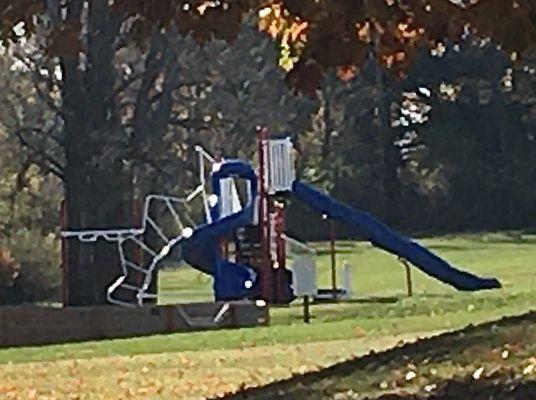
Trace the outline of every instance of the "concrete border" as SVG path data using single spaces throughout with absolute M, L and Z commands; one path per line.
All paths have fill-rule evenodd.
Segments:
M 248 301 L 238 301 L 223 303 L 199 303 L 172 305 L 134 307 L 130 308 L 113 306 L 77 307 L 62 308 L 31 306 L 10 306 L 0 307 L 0 348 L 16 346 L 28 346 L 131 337 L 213 329 L 251 327 L 269 324 L 268 307 Z

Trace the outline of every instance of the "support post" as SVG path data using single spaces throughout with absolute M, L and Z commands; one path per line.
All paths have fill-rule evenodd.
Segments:
M 352 280 L 352 267 L 346 260 L 343 264 L 343 287 L 346 293 L 345 295 L 347 298 L 351 297 L 353 293 Z
M 411 268 L 411 267 L 407 260 L 403 259 L 404 258 L 399 258 L 399 260 L 403 265 L 405 267 L 406 277 L 407 289 L 408 297 L 412 297 L 413 293 L 412 283 Z
M 275 272 L 276 279 L 275 296 L 275 301 L 278 303 L 283 303 L 287 302 L 288 294 L 286 289 L 287 285 L 286 254 L 286 243 L 283 237 L 285 226 L 285 210 L 283 202 L 275 202 L 275 225 L 274 223 L 276 246 L 276 254 L 277 269 Z
M 261 298 L 270 304 L 272 301 L 272 294 L 273 288 L 272 269 L 270 257 L 270 246 L 269 242 L 270 238 L 269 225 L 269 207 L 266 189 L 266 173 L 265 171 L 267 158 L 266 149 L 266 142 L 268 134 L 266 128 L 257 128 L 259 161 L 259 212 L 258 223 L 259 223 L 262 258 L 261 263 Z
M 309 324 L 311 319 L 310 306 L 310 297 L 307 295 L 306 294 L 303 298 L 303 322 Z
M 329 220 L 330 226 L 330 243 L 331 265 L 331 275 L 332 291 L 333 299 L 337 299 L 337 287 L 336 264 L 336 241 L 335 224 L 333 220 Z

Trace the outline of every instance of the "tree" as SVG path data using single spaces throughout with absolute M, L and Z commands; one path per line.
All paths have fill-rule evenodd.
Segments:
M 418 181 L 420 175 L 424 191 L 427 187 L 433 188 L 435 180 L 442 187 L 435 199 L 436 215 L 444 217 L 437 220 L 437 225 L 458 229 L 462 227 L 477 229 L 498 229 L 517 228 L 533 224 L 529 209 L 534 200 L 530 189 L 534 180 L 534 168 L 530 159 L 534 157 L 536 149 L 531 138 L 531 110 L 534 106 L 532 63 L 526 58 L 522 65 L 515 66 L 492 44 L 473 40 L 469 40 L 461 46 L 447 48 L 443 56 L 434 58 L 423 57 L 416 65 L 411 77 L 414 85 L 428 88 L 430 97 L 424 99 L 431 107 L 429 122 L 416 129 L 415 137 L 422 146 L 413 155 L 414 171 Z
M 34 133 L 25 126 L 18 136 L 24 146 L 35 151 L 33 160 L 62 178 L 64 183 L 69 229 L 133 226 L 131 209 L 133 194 L 131 165 L 128 160 L 143 160 L 142 141 L 136 134 L 145 127 L 138 118 L 136 129 L 129 129 L 121 121 L 119 93 L 138 80 L 142 83 L 136 109 L 141 113 L 148 96 L 154 96 L 155 79 L 160 72 L 160 66 L 145 69 L 143 75 L 121 81 L 115 63 L 118 50 L 124 46 L 122 31 L 126 22 L 124 14 L 112 12 L 108 1 L 72 1 L 64 4 L 50 0 L 40 12 L 37 22 L 17 25 L 31 33 L 32 46 L 20 46 L 25 48 L 34 47 L 31 53 L 15 54 L 35 76 L 34 90 L 56 115 L 51 119 L 59 121 L 58 132 L 48 132 L 47 140 L 54 137 L 60 149 L 57 157 L 42 143 L 37 145 L 27 137 Z M 69 282 L 69 305 L 101 304 L 105 302 L 105 287 L 119 274 L 116 250 L 102 242 L 92 247 L 73 241 L 68 245 Z M 162 57 L 165 49 L 165 38 L 155 28 L 150 42 L 153 52 L 147 59 Z M 169 93 L 152 102 L 153 111 L 169 109 Z M 17 9 L 7 8 L 8 14 Z M 165 62 L 161 68 L 170 68 Z
M 172 125 L 182 145 L 188 146 L 184 153 L 193 155 L 193 145 L 201 144 L 216 154 L 251 159 L 256 153 L 255 126 L 266 126 L 270 132 L 293 135 L 309 125 L 309 115 L 316 105 L 314 101 L 292 93 L 284 82 L 284 73 L 276 64 L 277 56 L 275 44 L 250 26 L 245 26 L 235 42 L 230 45 L 220 40 L 216 40 L 201 47 L 191 43 L 186 57 L 179 55 L 176 62 L 181 64 L 179 93 L 185 94 L 176 101 L 177 118 Z M 201 120 L 205 123 L 201 129 L 195 124 L 195 120 Z
M 0 60 L 0 105 L 0 155 L 0 238 L 0 304 L 52 300 L 58 300 L 60 277 L 58 265 L 59 257 L 59 244 L 56 239 L 58 215 L 58 205 L 61 187 L 58 179 L 37 166 L 32 160 L 41 159 L 39 153 L 33 152 L 41 145 L 46 146 L 46 131 L 54 125 L 53 121 L 46 122 L 51 114 L 39 103 L 33 90 L 32 80 L 22 64 L 11 58 L 2 56 Z M 23 148 L 18 141 L 20 135 L 29 140 L 27 148 Z M 53 147 L 47 147 L 50 152 L 54 152 Z M 35 128 L 25 130 L 23 126 Z

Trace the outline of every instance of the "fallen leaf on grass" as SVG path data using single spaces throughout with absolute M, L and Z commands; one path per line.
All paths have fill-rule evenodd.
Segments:
M 366 330 L 359 326 L 354 326 L 353 331 L 354 331 L 354 335 L 358 338 L 361 338 L 367 336 L 367 334 Z
M 534 364 L 531 364 L 529 365 L 523 369 L 523 373 L 524 375 L 528 375 L 532 373 L 535 369 L 536 368 Z
M 484 371 L 484 367 L 480 367 L 473 373 L 472 378 L 476 380 L 480 379 Z
M 416 375 L 415 371 L 408 371 L 405 376 L 406 381 L 410 381 L 414 379 L 415 377 L 416 379 L 417 373 Z
M 426 385 L 424 388 L 425 392 L 429 393 L 431 392 L 437 388 L 437 385 L 435 384 L 429 384 L 431 385 Z

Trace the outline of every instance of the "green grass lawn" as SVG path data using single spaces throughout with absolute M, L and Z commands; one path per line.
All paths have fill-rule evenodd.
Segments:
M 453 264 L 476 274 L 499 278 L 505 289 L 494 293 L 493 297 L 506 293 L 510 294 L 536 290 L 536 275 L 534 271 L 536 248 L 536 236 L 526 235 L 490 234 L 449 236 L 421 240 L 420 242 Z M 384 297 L 400 298 L 406 294 L 405 271 L 395 257 L 365 243 L 355 242 L 337 242 L 337 264 L 340 268 L 344 262 L 349 262 L 353 269 L 353 283 L 354 295 L 359 298 Z M 175 270 L 166 270 L 160 273 L 160 296 L 158 301 L 162 304 L 198 300 L 212 300 L 211 278 L 189 268 L 182 268 Z M 450 287 L 428 277 L 417 269 L 413 268 L 414 289 L 416 294 L 437 296 L 458 297 L 461 295 Z M 327 245 L 321 243 L 313 245 L 320 254 L 317 258 L 317 274 L 320 286 L 330 287 L 330 258 Z M 476 297 L 488 297 L 479 293 Z
M 424 244 L 454 264 L 483 276 L 495 276 L 503 282 L 504 289 L 471 293 L 459 292 L 413 269 L 414 297 L 408 298 L 406 292 L 405 271 L 395 258 L 362 243 L 345 242 L 339 243 L 337 259 L 338 264 L 348 261 L 354 269 L 353 282 L 355 297 L 352 301 L 339 304 L 323 304 L 312 306 L 313 320 L 309 326 L 301 322 L 301 305 L 271 309 L 271 327 L 191 333 L 41 347 L 0 350 L 0 363 L 71 358 L 86 358 L 111 355 L 127 355 L 194 350 L 238 348 L 254 346 L 329 341 L 355 338 L 405 334 L 450 329 L 527 311 L 533 307 L 536 296 L 536 237 L 504 234 L 488 234 L 445 237 L 423 240 Z M 160 275 L 161 303 L 184 302 L 211 298 L 211 279 L 190 269 L 164 270 Z M 323 251 L 324 245 L 318 243 L 318 276 L 321 285 L 329 285 L 329 255 Z
M 271 326 L 243 329 L 199 332 L 38 347 L 0 349 L 0 398 L 40 397 L 57 398 L 78 394 L 87 398 L 123 398 L 201 398 L 235 391 L 244 386 L 257 386 L 306 372 L 317 370 L 354 356 L 361 356 L 370 350 L 381 351 L 397 343 L 510 315 L 521 314 L 533 308 L 536 295 L 536 236 L 487 234 L 444 237 L 424 240 L 424 244 L 454 264 L 482 276 L 497 277 L 504 285 L 500 290 L 471 293 L 459 292 L 413 269 L 414 297 L 407 298 L 404 268 L 391 256 L 362 243 L 339 242 L 337 260 L 339 266 L 346 261 L 352 265 L 354 298 L 350 301 L 338 304 L 320 304 L 312 306 L 313 320 L 308 326 L 301 321 L 302 308 L 299 304 L 271 309 Z M 211 279 L 190 269 L 163 270 L 160 275 L 160 304 L 211 299 Z M 321 286 L 330 286 L 329 256 L 323 243 L 316 245 L 319 253 L 317 259 L 318 275 Z M 343 391 L 338 385 L 333 392 Z

